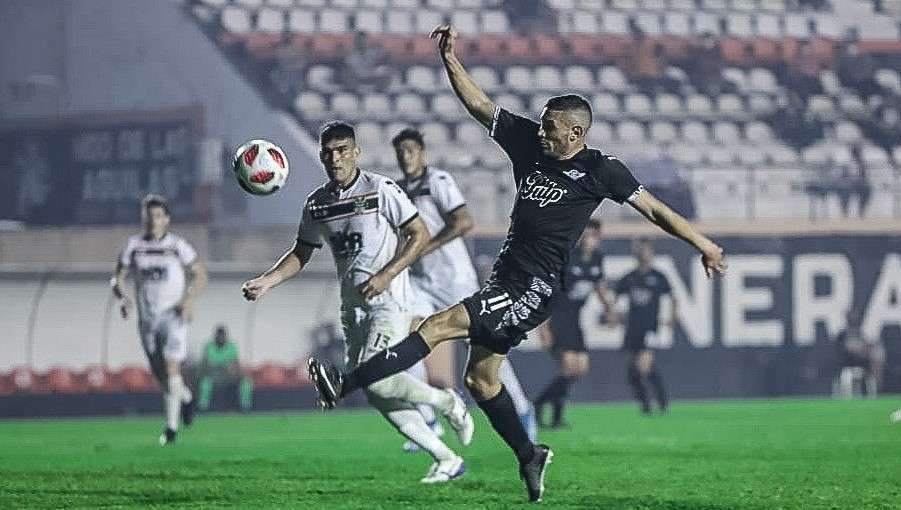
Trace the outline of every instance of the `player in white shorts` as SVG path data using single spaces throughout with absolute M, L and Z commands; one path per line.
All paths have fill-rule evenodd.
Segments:
M 405 177 L 398 182 L 416 206 L 432 237 L 417 261 L 410 266 L 410 280 L 413 291 L 412 308 L 415 326 L 424 318 L 453 305 L 479 290 L 478 277 L 462 237 L 473 227 L 473 221 L 461 192 L 452 176 L 446 171 L 427 166 L 423 136 L 419 131 L 409 128 L 401 131 L 392 140 L 399 166 Z M 537 439 L 537 426 L 533 406 L 525 394 L 508 359 L 500 365 L 500 379 L 510 394 L 517 412 L 532 441 Z M 440 435 L 441 429 L 434 412 L 429 406 L 419 406 L 426 421 Z M 427 380 L 427 368 L 421 360 L 408 370 L 423 380 Z M 415 444 L 407 442 L 404 446 L 405 451 L 417 451 Z
M 307 197 L 295 244 L 268 271 L 243 285 L 242 290 L 246 299 L 253 301 L 296 274 L 306 265 L 315 249 L 328 242 L 334 257 L 341 290 L 341 316 L 345 334 L 347 368 L 351 369 L 377 352 L 395 345 L 408 335 L 411 316 L 407 306 L 411 293 L 407 268 L 419 255 L 429 238 L 429 233 L 416 209 L 398 185 L 386 177 L 361 170 L 356 166 L 360 154 L 353 127 L 343 122 L 331 122 L 320 132 L 320 158 L 330 180 Z M 445 482 L 463 476 L 465 463 L 428 426 L 415 406 L 420 403 L 434 406 L 447 418 L 464 446 L 471 442 L 474 426 L 465 404 L 457 392 L 432 387 L 407 373 L 403 372 L 366 387 L 365 392 L 369 402 L 403 435 L 431 454 L 435 461 L 421 482 L 426 483 Z
M 193 395 L 184 382 L 181 373 L 181 365 L 187 354 L 187 326 L 191 318 L 195 298 L 205 286 L 207 278 L 206 271 L 193 247 L 181 237 L 169 232 L 170 215 L 167 200 L 157 195 L 147 195 L 142 202 L 143 234 L 130 237 L 120 255 L 115 274 L 111 280 L 112 292 L 118 298 L 121 316 L 126 320 L 130 314 L 131 301 L 124 291 L 126 277 L 130 275 L 134 279 L 138 316 L 138 328 L 142 346 L 149 361 L 152 372 L 164 390 L 164 405 L 166 413 L 166 427 L 159 439 L 161 446 L 175 442 L 180 417 L 187 426 L 193 421 L 194 409 Z

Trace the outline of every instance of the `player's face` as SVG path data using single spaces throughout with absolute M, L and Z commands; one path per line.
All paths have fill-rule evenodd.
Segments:
M 152 206 L 143 210 L 143 219 L 146 233 L 150 234 L 156 238 L 162 238 L 167 232 L 170 221 L 170 217 L 162 207 Z
M 424 149 L 414 140 L 402 140 L 395 149 L 398 165 L 407 177 L 416 177 L 421 173 L 425 165 Z
M 639 264 L 646 267 L 650 265 L 653 259 L 653 250 L 650 244 L 643 243 L 638 246 L 637 255 Z
M 330 140 L 321 145 L 320 154 L 320 159 L 324 166 L 330 180 L 343 184 L 347 183 L 352 179 L 355 174 L 360 151 L 353 138 L 341 138 Z
M 573 148 L 580 143 L 579 138 L 574 132 L 569 120 L 568 114 L 564 112 L 552 110 L 545 108 L 542 112 L 538 134 L 539 140 L 543 153 L 547 156 L 554 158 L 561 158 L 573 152 Z

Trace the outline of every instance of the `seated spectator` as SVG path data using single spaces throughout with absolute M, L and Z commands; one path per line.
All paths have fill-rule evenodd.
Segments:
M 824 93 L 820 79 L 821 65 L 812 44 L 806 40 L 800 42 L 793 66 L 790 66 L 787 71 L 786 82 L 787 87 L 793 90 L 801 96 L 805 101 L 811 95 Z
M 237 392 L 239 407 L 244 413 L 252 408 L 252 398 L 253 384 L 250 378 L 243 376 L 239 362 L 237 347 L 229 338 L 228 331 L 224 325 L 218 325 L 215 330 L 214 338 L 207 343 L 204 349 L 200 367 L 199 400 L 199 409 L 205 411 L 209 409 L 214 386 L 225 386 Z
M 545 0 L 504 0 L 501 6 L 517 35 L 526 36 L 537 34 L 551 34 L 556 33 L 557 23 L 555 11 L 548 6 Z
M 678 93 L 678 82 L 666 76 L 665 72 L 667 64 L 665 60 L 665 52 L 662 45 L 648 38 L 640 28 L 635 24 L 634 20 L 630 20 L 630 29 L 632 33 L 633 43 L 629 48 L 629 53 L 623 67 L 630 81 L 635 83 L 640 92 L 649 95 L 653 95 L 661 92 Z
M 862 97 L 866 98 L 881 93 L 881 88 L 875 80 L 875 75 L 877 68 L 876 62 L 871 55 L 860 53 L 858 45 L 854 42 L 849 42 L 843 46 L 837 61 L 837 74 L 842 85 L 855 89 Z
M 862 318 L 860 310 L 856 308 L 852 308 L 846 313 L 847 321 L 846 329 L 839 333 L 836 338 L 836 345 L 839 369 L 847 367 L 861 367 L 866 371 L 867 377 L 871 377 L 879 389 L 882 384 L 882 376 L 885 363 L 885 352 L 881 339 L 866 337 L 861 329 Z
M 691 83 L 699 93 L 710 96 L 716 96 L 727 93 L 736 93 L 737 87 L 732 83 L 723 79 L 722 72 L 724 67 L 721 46 L 718 40 L 709 32 L 705 32 L 698 43 L 693 45 L 689 50 L 688 59 L 685 66 Z
M 390 84 L 393 71 L 388 64 L 387 54 L 379 44 L 371 41 L 367 33 L 361 31 L 355 34 L 353 47 L 344 57 L 341 79 L 345 86 L 358 92 L 386 90 Z
M 878 145 L 890 152 L 901 140 L 901 113 L 893 104 L 886 104 L 879 107 L 871 118 L 860 119 L 858 123 L 861 127 L 866 137 Z
M 778 108 L 767 120 L 772 126 L 776 134 L 782 139 L 798 149 L 805 147 L 822 138 L 824 134 L 823 124 L 808 115 L 804 101 L 793 91 L 789 91 L 787 95 L 778 99 Z

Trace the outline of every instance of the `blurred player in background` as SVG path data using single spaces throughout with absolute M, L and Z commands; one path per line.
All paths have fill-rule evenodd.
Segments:
M 445 171 L 427 165 L 423 136 L 419 131 L 409 128 L 401 131 L 392 140 L 398 163 L 405 177 L 398 182 L 416 206 L 432 237 L 423 250 L 419 259 L 410 266 L 410 280 L 413 292 L 412 309 L 414 315 L 413 330 L 424 318 L 453 305 L 479 289 L 477 274 L 462 238 L 474 225 L 464 198 L 452 176 Z M 500 369 L 500 378 L 513 399 L 518 414 L 533 441 L 538 433 L 533 410 L 509 361 L 505 360 Z M 440 426 L 430 406 L 420 406 L 420 410 L 431 427 L 440 435 Z M 420 361 L 408 371 L 425 381 L 428 377 L 425 361 Z M 408 451 L 415 451 L 415 444 L 408 441 L 403 448 Z M 428 358 L 434 362 L 436 352 Z M 452 356 L 448 361 L 453 364 Z
M 297 274 L 310 260 L 314 249 L 321 248 L 324 241 L 330 243 L 341 288 L 341 314 L 347 347 L 346 364 L 348 371 L 375 355 L 392 356 L 390 349 L 406 337 L 410 329 L 411 315 L 407 308 L 411 295 L 407 268 L 420 254 L 429 241 L 429 233 L 415 206 L 395 182 L 381 175 L 360 170 L 357 165 L 360 154 L 353 126 L 342 122 L 331 122 L 320 133 L 320 157 L 330 181 L 312 192 L 306 200 L 295 244 L 268 271 L 244 284 L 241 291 L 250 302 L 259 299 L 271 289 Z M 446 446 L 428 425 L 415 406 L 423 404 L 435 407 L 448 419 L 464 446 L 470 443 L 475 426 L 462 398 L 454 390 L 434 388 L 406 372 L 402 372 L 365 386 L 364 391 L 370 403 L 403 435 L 430 453 L 435 461 L 421 482 L 426 483 L 446 482 L 464 475 L 464 460 Z
M 548 403 L 552 408 L 553 415 L 549 427 L 554 428 L 565 427 L 564 410 L 569 390 L 573 383 L 589 371 L 589 358 L 580 321 L 580 313 L 591 294 L 595 293 L 603 304 L 606 318 L 612 308 L 607 296 L 603 268 L 603 255 L 599 248 L 601 240 L 601 222 L 592 218 L 585 229 L 562 275 L 560 291 L 553 303 L 550 319 L 541 325 L 539 332 L 543 342 L 558 362 L 558 374 L 542 392 L 535 402 L 539 425 L 544 425 L 543 409 Z
M 628 299 L 628 309 L 626 321 L 623 348 L 629 355 L 627 371 L 628 380 L 640 405 L 643 414 L 650 415 L 652 411 L 651 404 L 645 382 L 649 382 L 657 401 L 659 412 L 664 413 L 668 407 L 668 399 L 663 380 L 656 366 L 654 350 L 648 346 L 648 337 L 657 333 L 659 322 L 661 296 L 669 295 L 672 302 L 672 317 L 665 322 L 666 327 L 674 325 L 677 315 L 677 303 L 672 293 L 670 285 L 664 274 L 652 267 L 654 252 L 650 239 L 640 239 L 635 244 L 635 252 L 639 266 L 624 276 L 616 285 L 615 292 L 617 296 L 627 295 Z M 611 320 L 618 322 L 620 318 L 615 314 L 611 314 Z
M 708 275 L 726 271 L 722 248 L 696 230 L 689 222 L 647 192 L 620 161 L 584 144 L 592 121 L 591 105 L 579 95 L 550 97 L 540 115 L 540 123 L 514 114 L 496 105 L 474 81 L 454 52 L 456 32 L 446 25 L 433 30 L 441 59 L 454 92 L 470 115 L 485 128 L 508 156 L 517 189 L 508 235 L 496 261 L 492 276 L 482 289 L 451 307 L 427 318 L 410 336 L 389 349 L 381 351 L 351 371 L 342 373 L 326 362 L 311 357 L 309 364 L 310 374 L 323 406 L 332 409 L 348 394 L 411 367 L 443 342 L 470 338 L 470 354 L 465 377 L 467 387 L 499 435 L 515 454 L 530 502 L 540 501 L 545 490 L 544 477 L 553 454 L 549 446 L 530 442 L 510 396 L 499 379 L 499 369 L 508 352 L 548 318 L 551 299 L 559 286 L 559 278 L 578 239 L 592 214 L 604 199 L 627 203 L 660 228 L 692 245 L 701 255 L 701 261 Z
M 216 326 L 213 338 L 204 346 L 200 367 L 200 373 L 198 406 L 201 411 L 209 410 L 214 387 L 225 387 L 237 393 L 239 409 L 245 413 L 252 408 L 253 385 L 252 378 L 242 375 L 237 346 L 231 339 L 225 326 L 221 324 Z
M 166 427 L 159 439 L 161 446 L 175 442 L 180 417 L 187 426 L 193 422 L 194 402 L 192 393 L 183 380 L 181 366 L 187 355 L 187 330 L 196 297 L 206 285 L 207 273 L 194 248 L 184 239 L 169 232 L 170 214 L 166 199 L 157 195 L 147 195 L 143 200 L 141 209 L 144 233 L 130 237 L 120 255 L 116 271 L 111 281 L 112 292 L 118 298 L 121 316 L 126 320 L 130 314 L 132 304 L 124 289 L 126 277 L 130 274 L 134 281 L 138 315 L 138 329 L 143 349 L 149 361 L 152 372 L 164 390 L 164 405 L 166 413 Z

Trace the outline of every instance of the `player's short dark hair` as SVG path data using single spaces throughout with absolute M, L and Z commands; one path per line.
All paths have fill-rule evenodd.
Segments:
M 146 195 L 142 200 L 142 209 L 147 210 L 153 207 L 159 207 L 163 209 L 166 215 L 170 215 L 170 212 L 168 202 L 165 198 L 160 195 L 151 193 Z
M 549 99 L 546 104 L 546 109 L 554 111 L 573 112 L 580 113 L 587 116 L 590 125 L 585 127 L 590 127 L 593 117 L 591 106 L 589 102 L 582 96 L 575 94 L 567 94 L 569 95 L 556 96 Z
M 396 148 L 404 141 L 411 140 L 417 143 L 421 148 L 425 147 L 423 136 L 421 132 L 414 128 L 405 128 L 398 133 L 391 141 L 392 145 Z
M 355 133 L 355 129 L 351 124 L 341 121 L 333 121 L 324 125 L 320 131 L 319 140 L 320 144 L 324 144 L 333 140 L 340 139 L 349 139 L 356 140 Z

